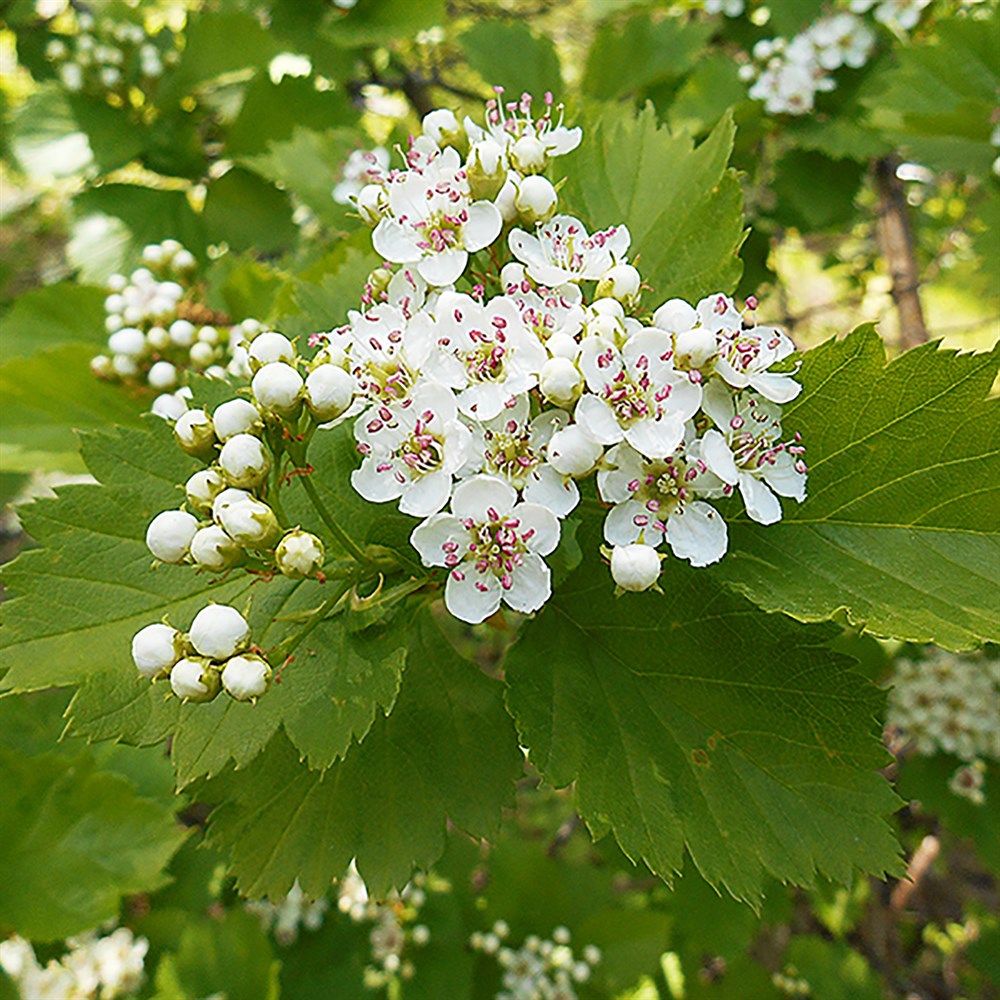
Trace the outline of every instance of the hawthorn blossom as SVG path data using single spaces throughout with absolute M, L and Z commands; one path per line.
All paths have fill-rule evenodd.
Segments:
M 428 284 L 438 286 L 451 285 L 465 272 L 469 254 L 489 246 L 500 235 L 502 220 L 499 211 L 490 201 L 471 201 L 467 179 L 458 154 L 453 148 L 436 149 L 426 156 L 421 150 L 411 161 L 411 169 L 391 175 L 387 184 L 388 215 L 379 222 L 373 232 L 373 246 L 382 257 L 395 263 L 412 264 Z
M 517 502 L 517 493 L 509 483 L 493 476 L 477 475 L 459 484 L 454 490 L 450 514 L 435 514 L 423 521 L 410 536 L 425 566 L 443 566 L 449 570 L 445 591 L 445 605 L 455 617 L 472 624 L 482 622 L 498 610 L 502 601 L 516 611 L 527 613 L 539 610 L 551 594 L 550 572 L 543 558 L 559 545 L 559 522 L 553 513 L 537 503 Z
M 533 284 L 528 277 L 523 264 L 511 262 L 501 270 L 501 281 L 506 295 L 515 302 L 526 327 L 545 343 L 555 336 L 575 338 L 579 335 L 586 314 L 582 302 L 583 295 L 578 285 L 566 284 L 553 288 Z
M 355 201 L 362 188 L 371 183 L 383 183 L 389 170 L 390 160 L 388 151 L 383 147 L 376 147 L 370 150 L 357 149 L 351 152 L 342 170 L 342 180 L 333 188 L 332 199 L 339 204 L 350 204 Z
M 604 526 L 604 538 L 614 546 L 628 545 L 640 541 L 656 548 L 666 539 L 676 557 L 687 560 L 694 566 L 705 566 L 718 561 L 727 551 L 728 535 L 725 522 L 715 508 L 697 497 L 721 493 L 722 482 L 710 472 L 695 442 L 662 459 L 649 460 L 623 441 L 605 453 L 604 468 L 597 472 L 598 491 L 602 499 L 615 505 L 607 515 Z
M 561 518 L 566 516 L 579 504 L 580 494 L 575 481 L 557 472 L 547 461 L 547 447 L 555 432 L 569 424 L 569 415 L 560 409 L 546 410 L 531 420 L 529 398 L 521 394 L 495 417 L 482 423 L 475 432 L 479 463 L 477 468 L 504 480 L 521 493 L 525 501 L 542 505 Z
M 529 390 L 537 384 L 538 374 L 547 357 L 544 346 L 525 328 L 514 302 L 500 295 L 484 305 L 465 294 L 444 291 L 436 304 L 436 349 L 429 357 L 424 367 L 425 374 L 458 392 L 458 406 L 462 413 L 477 420 L 488 420 L 498 415 L 508 401 Z
M 452 492 L 453 476 L 466 463 L 471 445 L 472 434 L 458 419 L 454 395 L 448 388 L 424 381 L 417 387 L 406 404 L 399 406 L 383 406 L 359 419 L 355 427 L 358 449 L 365 457 L 361 467 L 352 473 L 351 482 L 357 492 L 367 500 L 379 503 L 399 499 L 400 512 L 423 518 L 439 511 L 447 504 Z
M 702 407 L 718 428 L 706 431 L 701 441 L 701 456 L 709 469 L 731 489 L 738 486 L 748 514 L 752 519 L 766 525 L 781 520 L 782 510 L 778 496 L 792 498 L 801 503 L 805 498 L 807 467 L 803 457 L 805 450 L 797 433 L 791 441 L 781 442 L 780 407 L 754 392 L 745 391 L 734 397 L 721 383 L 713 382 L 706 388 Z
M 669 334 L 653 329 L 646 329 L 628 339 L 621 349 L 600 337 L 588 337 L 583 343 L 579 363 L 590 392 L 583 395 L 576 407 L 575 420 L 592 439 L 602 444 L 615 444 L 625 439 L 638 451 L 649 458 L 664 458 L 672 453 L 684 438 L 684 423 L 695 414 L 701 401 L 701 387 L 673 367 L 671 360 L 672 344 Z
M 614 265 L 624 259 L 630 245 L 630 233 L 624 225 L 589 234 L 579 219 L 566 215 L 557 215 L 548 222 L 538 227 L 534 235 L 517 228 L 509 236 L 509 246 L 516 259 L 525 265 L 528 276 L 546 286 L 555 287 L 565 283 L 599 279 Z

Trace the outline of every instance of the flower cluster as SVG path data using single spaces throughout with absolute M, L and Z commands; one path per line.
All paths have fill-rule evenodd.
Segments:
M 577 480 L 595 474 L 601 499 L 612 506 L 605 527 L 613 574 L 622 589 L 645 590 L 658 578 L 661 544 L 698 567 L 716 562 L 728 548 L 725 522 L 709 500 L 739 493 L 751 517 L 766 525 L 781 518 L 780 496 L 804 499 L 806 474 L 802 443 L 782 433 L 779 408 L 800 391 L 786 364 L 794 345 L 780 330 L 756 323 L 753 300 L 743 313 L 722 293 L 692 305 L 674 298 L 646 317 L 640 313 L 641 275 L 628 260 L 630 233 L 621 225 L 591 233 L 578 218 L 558 212 L 559 196 L 543 172 L 581 141 L 580 129 L 566 127 L 549 94 L 538 117 L 529 94 L 505 104 L 499 90 L 482 126 L 441 109 L 430 113 L 404 156 L 405 169 L 390 169 L 359 190 L 354 203 L 373 228 L 373 246 L 388 263 L 369 278 L 361 310 L 350 312 L 347 324 L 313 339 L 324 346 L 319 357 L 353 378 L 354 432 L 362 462 L 351 478 L 356 491 L 372 502 L 396 502 L 403 513 L 423 519 L 410 536 L 425 565 L 447 569 L 445 603 L 456 618 L 481 623 L 504 604 L 519 612 L 536 612 L 551 594 L 546 558 L 559 544 L 561 519 L 572 513 L 580 498 Z
M 495 957 L 502 970 L 502 990 L 496 994 L 496 1000 L 576 1000 L 577 996 L 574 985 L 589 982 L 594 967 L 601 962 L 601 951 L 594 945 L 586 945 L 578 958 L 570 946 L 571 934 L 566 927 L 556 927 L 550 939 L 543 939 L 531 934 L 517 950 L 503 944 L 509 935 L 509 928 L 505 921 L 497 921 L 488 933 L 475 932 L 470 937 L 469 944 L 474 951 Z
M 128 276 L 116 273 L 109 278 L 105 304 L 108 353 L 95 356 L 90 368 L 99 378 L 150 387 L 165 396 L 154 405 L 154 411 L 166 416 L 177 415 L 185 409 L 184 396 L 174 392 L 192 371 L 218 378 L 248 375 L 245 344 L 262 331 L 261 324 L 252 318 L 235 325 L 197 301 L 196 260 L 178 241 L 171 239 L 144 247 L 143 265 Z
M 0 942 L 0 967 L 13 982 L 23 1000 L 114 1000 L 136 994 L 144 981 L 144 960 L 149 944 L 144 938 L 135 938 L 128 928 L 119 928 L 100 938 L 94 932 L 66 940 L 68 952 L 59 959 L 52 959 L 44 967 L 39 964 L 30 942 L 16 936 Z
M 284 947 L 295 943 L 299 937 L 300 927 L 310 931 L 316 931 L 322 926 L 331 902 L 325 896 L 311 901 L 305 894 L 296 880 L 289 892 L 280 902 L 274 903 L 266 899 L 249 901 L 244 905 L 248 911 L 257 915 L 265 932 L 273 932 L 276 941 Z
M 974 800 L 982 801 L 983 758 L 1000 759 L 1000 660 L 988 658 L 985 654 L 962 656 L 932 647 L 923 659 L 900 658 L 895 661 L 886 724 L 898 732 L 916 753 L 929 756 L 941 751 L 958 757 L 967 763 L 954 774 L 950 785 L 952 790 Z
M 749 91 L 750 99 L 762 101 L 768 113 L 803 115 L 813 110 L 817 93 L 832 91 L 837 85 L 832 73 L 844 66 L 857 70 L 867 62 L 876 44 L 876 33 L 862 16 L 874 8 L 874 20 L 898 32 L 915 26 L 928 0 L 851 0 L 850 10 L 833 12 L 817 19 L 790 40 L 781 37 L 761 40 L 752 49 L 752 60 L 739 68 L 741 77 L 752 84 Z
M 82 92 L 109 97 L 113 102 L 124 103 L 130 87 L 147 88 L 163 74 L 164 68 L 176 62 L 179 54 L 177 39 L 173 32 L 164 27 L 154 35 L 149 35 L 143 25 L 136 22 L 104 17 L 97 19 L 85 10 L 76 14 L 77 33 L 54 36 L 45 48 L 46 59 L 52 64 L 64 87 L 71 92 Z
M 140 674 L 151 681 L 167 678 L 174 695 L 186 702 L 209 702 L 223 690 L 235 700 L 253 702 L 265 693 L 272 680 L 271 667 L 259 649 L 250 643 L 250 628 L 242 614 L 229 605 L 211 604 L 197 613 L 186 635 L 164 622 L 146 625 L 132 639 L 132 658 Z

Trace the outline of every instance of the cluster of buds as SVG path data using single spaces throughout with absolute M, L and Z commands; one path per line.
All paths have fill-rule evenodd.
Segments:
M 277 943 L 286 947 L 295 943 L 298 939 L 301 928 L 311 932 L 321 928 L 330 905 L 329 899 L 325 896 L 312 900 L 306 897 L 297 879 L 284 899 L 276 903 L 266 899 L 248 901 L 245 905 L 246 909 L 257 916 L 265 933 L 272 932 Z
M 76 14 L 75 33 L 53 35 L 45 49 L 46 59 L 52 64 L 63 86 L 72 93 L 83 92 L 97 96 L 102 96 L 119 105 L 126 104 L 131 87 L 147 91 L 163 74 L 165 67 L 175 64 L 179 56 L 178 37 L 168 28 L 162 27 L 154 34 L 149 34 L 144 25 L 137 22 L 104 17 L 96 18 L 85 10 Z
M 422 519 L 410 537 L 425 565 L 446 569 L 445 604 L 455 616 L 471 624 L 483 621 L 504 605 L 525 614 L 539 610 L 551 592 L 546 556 L 558 546 L 561 522 L 580 502 L 579 480 L 595 475 L 601 499 L 612 506 L 604 527 L 612 573 L 621 590 L 642 590 L 656 585 L 664 546 L 699 567 L 722 559 L 728 544 L 726 524 L 710 500 L 739 494 L 751 518 L 768 525 L 783 516 L 778 496 L 804 500 L 806 471 L 801 440 L 782 434 L 781 407 L 801 390 L 787 362 L 795 347 L 783 331 L 756 323 L 754 299 L 741 312 L 726 294 L 714 294 L 693 305 L 673 298 L 649 314 L 641 308 L 642 277 L 628 257 L 631 239 L 625 225 L 590 233 L 578 218 L 559 213 L 557 188 L 541 173 L 581 141 L 580 129 L 565 127 L 546 94 L 544 114 L 533 118 L 531 96 L 503 104 L 500 94 L 487 104 L 483 127 L 444 109 L 431 112 L 403 157 L 406 168 L 383 170 L 356 195 L 357 208 L 373 225 L 373 246 L 386 260 L 365 284 L 361 310 L 348 312 L 348 323 L 310 341 L 324 346 L 317 359 L 335 367 L 362 460 L 351 483 L 370 502 L 397 502 L 401 512 Z M 282 373 L 294 404 L 302 382 L 291 369 Z
M 261 332 L 261 324 L 252 318 L 235 325 L 198 301 L 197 264 L 193 255 L 174 239 L 144 247 L 143 265 L 127 275 L 115 274 L 108 279 L 108 295 L 105 302 L 108 353 L 93 357 L 90 370 L 102 379 L 149 387 L 165 397 L 154 404 L 154 411 L 165 416 L 180 413 L 186 406 L 176 391 L 193 371 L 217 378 L 244 377 L 248 374 L 243 343 Z
M 494 957 L 502 970 L 502 991 L 496 994 L 497 1000 L 523 1000 L 528 997 L 543 1000 L 577 1000 L 576 985 L 587 983 L 602 957 L 600 950 L 594 945 L 586 945 L 578 958 L 571 946 L 571 932 L 564 926 L 556 927 L 550 938 L 543 939 L 535 935 L 528 936 L 519 948 L 515 949 L 502 943 L 509 937 L 509 928 L 506 921 L 496 921 L 489 933 L 474 932 L 468 941 L 472 950 Z
M 132 658 L 140 674 L 151 682 L 168 678 L 172 693 L 185 702 L 209 702 L 223 690 L 235 700 L 254 702 L 265 693 L 271 682 L 272 670 L 261 651 L 250 643 L 250 628 L 243 615 L 231 606 L 210 603 L 195 616 L 187 633 L 183 633 L 164 622 L 150 624 L 141 629 L 132 639 Z

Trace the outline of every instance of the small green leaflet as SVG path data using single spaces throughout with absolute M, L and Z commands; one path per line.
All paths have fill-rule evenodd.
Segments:
M 743 238 L 741 189 L 734 173 L 727 168 L 735 130 L 730 116 L 726 116 L 696 149 L 689 134 L 671 135 L 666 127 L 659 126 L 651 103 L 636 117 L 625 116 L 617 105 L 582 122 L 587 141 L 572 153 L 570 175 L 562 194 L 562 203 L 578 214 L 592 232 L 625 223 L 633 237 L 628 259 L 635 261 L 653 291 L 647 294 L 651 303 L 678 296 L 693 301 L 716 291 L 732 290 L 740 276 L 741 266 L 737 253 Z
M 612 831 L 625 853 L 667 879 L 680 870 L 686 846 L 704 877 L 742 899 L 758 902 L 766 874 L 808 886 L 819 872 L 846 881 L 856 867 L 874 873 L 898 868 L 895 840 L 884 818 L 898 802 L 876 770 L 886 762 L 873 725 L 883 698 L 874 686 L 850 670 L 850 662 L 822 646 L 831 633 L 825 628 L 806 628 L 780 616 L 767 615 L 717 586 L 708 574 L 668 560 L 660 581 L 665 593 L 612 598 L 605 568 L 592 558 L 583 563 L 526 629 L 507 657 L 508 703 L 530 757 L 548 782 L 560 787 L 576 781 L 578 808 L 595 836 Z
M 80 342 L 94 345 L 95 353 L 106 340 L 104 301 L 105 291 L 97 287 L 62 282 L 33 289 L 18 297 L 3 317 L 3 334 L 0 338 L 0 363 L 15 357 L 27 357 L 67 342 Z
M 511 804 L 515 781 L 521 772 L 521 757 L 511 722 L 504 709 L 500 685 L 457 656 L 423 609 L 413 627 L 406 629 L 409 652 L 401 689 L 390 717 L 378 717 L 362 743 L 352 746 L 345 758 L 321 773 L 303 766 L 294 747 L 281 733 L 247 768 L 226 772 L 200 789 L 202 799 L 224 802 L 209 820 L 209 843 L 229 856 L 240 890 L 248 896 L 278 898 L 298 879 L 305 893 L 315 896 L 325 891 L 334 877 L 341 877 L 353 857 L 370 890 L 376 895 L 407 882 L 414 867 L 430 867 L 444 850 L 446 821 L 475 836 L 488 837 L 498 828 L 503 807 Z
M 712 573 L 768 611 L 782 611 L 807 622 L 828 619 L 844 609 L 850 621 L 864 625 L 872 634 L 965 649 L 1000 639 L 1000 409 L 996 399 L 987 399 L 997 372 L 1000 352 L 958 354 L 930 342 L 885 364 L 884 344 L 872 327 L 866 325 L 841 341 L 831 340 L 805 354 L 800 375 L 805 390 L 783 411 L 785 433 L 802 432 L 809 468 L 808 498 L 801 506 L 784 500 L 785 520 L 765 528 L 744 522 L 731 525 L 731 551 Z

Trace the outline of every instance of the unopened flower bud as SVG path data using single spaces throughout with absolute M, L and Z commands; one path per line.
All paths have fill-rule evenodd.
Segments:
M 194 269 L 196 264 L 195 258 L 191 252 L 181 247 L 174 255 L 172 263 L 176 270 L 182 272 L 188 272 Z M 159 74 L 149 74 L 153 76 Z
M 276 565 L 282 574 L 293 579 L 301 579 L 313 576 L 322 569 L 325 557 L 324 546 L 320 539 L 311 533 L 296 529 L 287 533 L 278 545 L 275 552 Z
M 112 359 L 112 366 L 114 374 L 124 379 L 128 379 L 137 377 L 139 373 L 139 365 L 135 359 L 125 354 L 116 354 Z
M 280 530 L 276 517 L 270 507 L 258 500 L 252 498 L 220 507 L 217 517 L 219 522 L 229 536 L 242 545 L 257 548 L 267 547 L 277 536 Z
M 219 440 L 225 442 L 238 434 L 258 434 L 262 428 L 262 423 L 259 411 L 252 403 L 245 399 L 240 398 L 227 401 L 216 408 L 211 416 L 215 433 Z
M 220 335 L 218 330 L 213 326 L 207 325 L 202 327 L 198 330 L 197 337 L 198 342 L 213 346 L 217 346 L 220 341 Z
M 645 591 L 654 585 L 659 577 L 661 568 L 660 554 L 652 547 L 645 544 L 636 543 L 628 545 L 614 546 L 611 557 L 611 572 L 616 584 L 624 590 L 632 592 Z
M 216 350 L 212 345 L 199 341 L 190 348 L 189 355 L 190 363 L 195 367 L 199 369 L 206 369 L 216 358 Z
M 689 330 L 677 333 L 675 337 L 674 363 L 677 368 L 684 370 L 699 369 L 718 353 L 718 344 L 716 334 L 702 326 Z
M 151 406 L 152 413 L 166 420 L 178 420 L 187 410 L 187 405 L 184 398 L 176 393 L 165 393 L 156 397 Z
M 422 121 L 422 127 L 424 134 L 431 138 L 439 147 L 452 146 L 460 149 L 467 141 L 465 132 L 455 114 L 450 109 L 437 109 L 425 115 Z
M 518 185 L 515 200 L 515 206 L 520 217 L 529 228 L 547 221 L 554 215 L 558 202 L 558 195 L 553 185 L 546 178 L 539 176 L 528 176 Z
M 156 352 L 161 352 L 167 350 L 170 346 L 171 342 L 168 331 L 161 326 L 153 326 L 147 332 L 146 337 L 149 347 Z
M 518 214 L 515 202 L 517 194 L 517 184 L 522 179 L 513 172 L 509 172 L 507 178 L 495 199 L 494 203 L 501 215 L 503 221 L 509 223 L 515 220 Z
M 295 410 L 299 403 L 303 386 L 303 379 L 296 369 L 283 362 L 275 362 L 264 365 L 254 376 L 251 385 L 253 393 L 258 403 L 262 407 L 283 415 L 288 414 Z
M 629 264 L 617 264 L 604 273 L 597 286 L 595 294 L 599 297 L 610 297 L 620 302 L 627 309 L 633 309 L 639 299 L 641 284 L 641 277 L 637 269 Z
M 296 356 L 295 348 L 285 336 L 277 332 L 269 331 L 258 335 L 250 344 L 248 351 L 250 360 L 251 370 L 255 371 L 266 364 L 280 361 L 294 363 Z
M 198 653 L 213 660 L 226 660 L 243 648 L 249 637 L 250 631 L 249 626 L 243 616 L 235 609 L 227 605 L 211 604 L 198 612 L 193 621 L 189 633 L 190 642 Z
M 141 357 L 146 353 L 148 345 L 145 336 L 142 331 L 133 327 L 126 327 L 118 330 L 109 337 L 108 346 L 113 353 L 135 358 Z
M 168 333 L 172 343 L 179 347 L 185 348 L 189 348 L 194 344 L 196 337 L 196 328 L 189 320 L 179 319 L 173 322 L 168 329 Z
M 185 485 L 186 502 L 199 513 L 210 514 L 214 500 L 225 489 L 225 482 L 221 474 L 213 468 L 196 471 L 187 481 Z
M 201 703 L 213 700 L 219 692 L 221 683 L 218 671 L 212 668 L 206 659 L 190 657 L 177 661 L 170 673 L 170 685 L 175 695 L 185 701 Z
M 221 527 L 213 524 L 199 529 L 191 540 L 190 551 L 191 557 L 195 564 L 216 571 L 221 571 L 235 564 L 242 554 L 241 547 L 229 537 Z
M 188 410 L 177 419 L 174 429 L 174 433 L 181 448 L 188 454 L 194 457 L 206 457 L 211 455 L 216 441 L 216 437 L 211 419 L 205 411 L 201 409 Z
M 504 185 L 508 172 L 504 159 L 503 149 L 495 140 L 488 138 L 477 142 L 471 149 L 466 167 L 466 174 L 472 198 L 476 200 L 491 200 L 497 197 Z
M 567 407 L 577 400 L 582 393 L 583 378 L 573 361 L 564 357 L 552 357 L 542 366 L 539 376 L 539 388 L 546 399 L 560 406 Z
M 107 355 L 98 355 L 91 359 L 90 364 L 91 371 L 96 377 L 105 379 L 113 376 L 114 370 L 112 361 Z
M 563 358 L 575 360 L 580 351 L 580 344 L 575 338 L 565 333 L 555 333 L 549 337 L 545 344 L 547 349 L 553 358 Z
M 265 693 L 270 684 L 272 677 L 271 667 L 262 657 L 252 654 L 233 656 L 227 662 L 222 671 L 221 678 L 223 688 L 234 699 L 241 702 L 254 701 Z
M 159 513 L 149 524 L 146 534 L 146 545 L 155 558 L 165 563 L 175 564 L 181 562 L 188 553 L 191 541 L 198 528 L 198 521 L 192 514 L 182 511 L 175 510 Z
M 378 267 L 371 272 L 366 280 L 366 290 L 369 291 L 374 301 L 379 301 L 387 291 L 394 276 L 392 270 L 387 267 Z
M 148 679 L 164 676 L 183 654 L 183 637 L 177 630 L 163 623 L 154 623 L 145 627 L 134 635 L 131 646 L 132 658 L 140 674 Z
M 319 422 L 331 421 L 343 413 L 351 406 L 357 386 L 354 377 L 342 368 L 332 364 L 326 364 L 315 368 L 305 379 L 305 395 L 306 403 L 315 419 Z
M 583 431 L 579 425 L 573 424 L 556 432 L 549 442 L 547 452 L 549 464 L 561 474 L 571 476 L 582 476 L 589 472 L 597 462 L 603 451 L 602 446 Z
M 173 388 L 177 382 L 177 368 L 168 361 L 157 361 L 151 367 L 147 376 L 150 387 L 157 390 L 165 390 Z
M 389 208 L 388 197 L 383 185 L 376 183 L 372 183 L 364 186 L 359 192 L 356 198 L 356 206 L 363 221 L 372 227 L 376 226 L 387 213 Z
M 678 333 L 692 329 L 698 324 L 699 318 L 696 309 L 682 299 L 674 298 L 662 304 L 653 314 L 652 325 L 669 333 Z
M 212 503 L 212 517 L 217 523 L 221 523 L 220 517 L 222 511 L 228 506 L 245 501 L 255 499 L 252 494 L 245 490 L 234 488 L 225 488 L 215 498 Z
M 524 175 L 541 173 L 546 167 L 548 160 L 548 154 L 544 143 L 534 135 L 526 133 L 513 143 L 509 151 L 511 164 L 515 170 Z
M 259 485 L 265 478 L 270 468 L 270 459 L 260 439 L 250 434 L 242 433 L 235 435 L 225 442 L 220 452 L 218 462 L 228 483 L 233 486 L 243 488 Z

